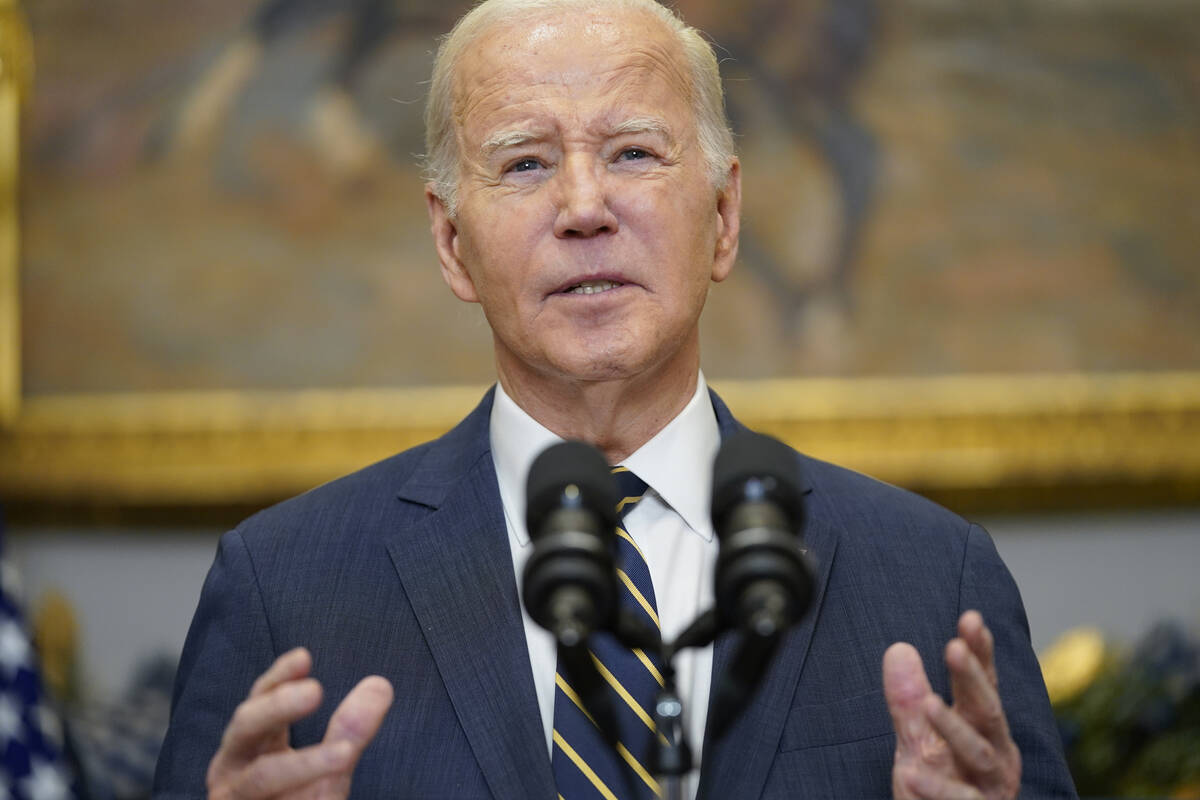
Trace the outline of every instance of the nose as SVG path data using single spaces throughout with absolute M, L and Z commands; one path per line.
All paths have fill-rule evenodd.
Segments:
M 555 179 L 559 185 L 558 212 L 555 222 L 555 235 L 560 238 L 589 238 L 606 233 L 615 233 L 618 229 L 618 222 L 610 207 L 603 167 L 584 154 L 574 154 L 564 160 Z

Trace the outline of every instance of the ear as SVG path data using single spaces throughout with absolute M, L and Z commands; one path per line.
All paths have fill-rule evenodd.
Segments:
M 432 183 L 425 185 L 425 198 L 431 224 L 431 230 L 443 278 L 457 298 L 466 302 L 479 302 L 479 297 L 468 271 L 459 256 L 459 243 L 457 225 L 450 216 L 442 200 L 435 194 Z
M 711 279 L 715 282 L 723 281 L 731 272 L 737 256 L 740 225 L 741 196 L 740 161 L 735 157 L 731 162 L 724 189 L 717 195 L 717 235 Z

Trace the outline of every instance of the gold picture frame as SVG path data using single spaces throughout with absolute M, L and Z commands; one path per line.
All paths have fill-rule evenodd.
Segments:
M 28 83 L 28 37 L 15 2 L 0 0 L 0 500 L 19 508 L 221 508 L 265 505 L 443 433 L 477 402 L 485 386 L 296 391 L 81 394 L 21 396 L 17 189 L 19 109 Z M 808 453 L 927 494 L 964 510 L 1149 502 L 1200 502 L 1200 371 L 1140 373 L 963 375 L 931 378 L 872 378 L 715 381 L 714 385 L 741 420 Z
M 20 333 L 18 260 L 18 179 L 21 106 L 28 98 L 31 81 L 32 54 L 27 29 L 16 0 L 0 0 L 0 428 L 5 428 L 15 422 L 20 402 Z
M 808 453 L 932 496 L 964 511 L 1161 502 L 1194 502 L 1200 499 L 1200 373 L 1129 374 L 1106 375 L 1003 375 L 910 379 L 804 379 L 715 383 L 715 387 L 743 421 Z M 265 505 L 443 433 L 477 402 L 484 386 L 407 389 L 252 393 L 215 392 L 29 397 L 0 437 L 0 492 L 10 504 L 52 507 L 208 507 Z

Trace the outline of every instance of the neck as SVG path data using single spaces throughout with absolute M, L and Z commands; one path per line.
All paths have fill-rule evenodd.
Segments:
M 649 371 L 635 376 L 604 380 L 587 380 L 541 376 L 539 380 L 529 380 L 498 364 L 499 380 L 505 391 L 519 407 L 556 435 L 589 443 L 601 450 L 610 464 L 617 464 L 634 452 L 664 428 L 688 404 L 696 389 L 699 367 L 698 355 L 691 362 Z

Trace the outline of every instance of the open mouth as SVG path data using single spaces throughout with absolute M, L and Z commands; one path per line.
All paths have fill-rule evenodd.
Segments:
M 625 285 L 619 282 L 608 280 L 591 280 L 572 285 L 564 289 L 562 293 L 581 294 L 594 294 L 604 292 Z

